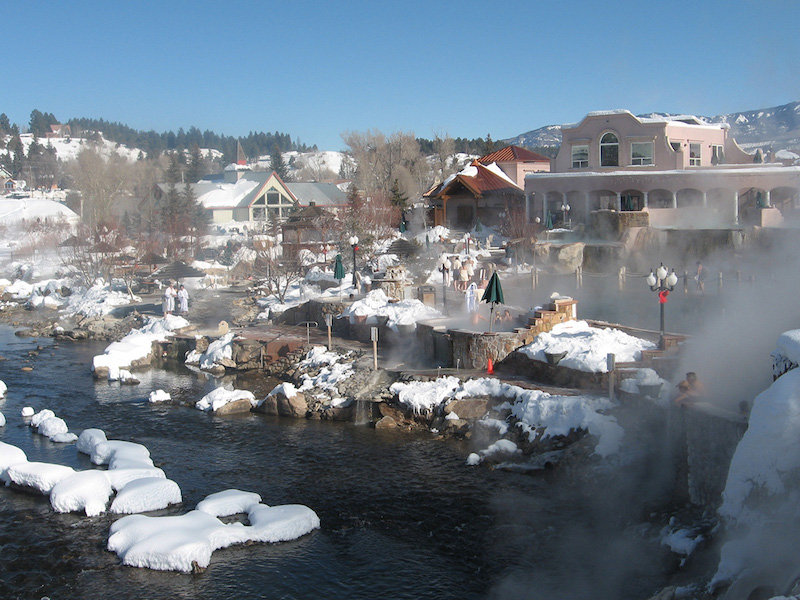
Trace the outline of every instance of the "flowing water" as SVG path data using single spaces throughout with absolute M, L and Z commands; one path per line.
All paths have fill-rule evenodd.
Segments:
M 664 576 L 663 552 L 649 535 L 631 534 L 650 469 L 625 468 L 633 474 L 626 487 L 567 482 L 557 475 L 538 476 L 465 466 L 468 445 L 435 439 L 431 434 L 376 430 L 362 425 L 273 418 L 252 414 L 217 418 L 191 408 L 148 404 L 148 392 L 161 388 L 182 400 L 197 400 L 216 383 L 184 369 L 144 372 L 137 387 L 94 381 L 90 373 L 91 357 L 103 351 L 105 344 L 59 342 L 17 338 L 9 328 L 0 328 L 0 377 L 9 387 L 0 407 L 8 422 L 0 431 L 0 440 L 22 447 L 30 460 L 55 462 L 81 469 L 93 468 L 86 456 L 78 454 L 74 444 L 55 444 L 33 432 L 20 416 L 21 407 L 50 408 L 76 433 L 93 426 L 104 430 L 110 439 L 130 440 L 147 445 L 156 464 L 182 488 L 184 506 L 160 514 L 186 511 L 210 493 L 233 487 L 258 492 L 267 504 L 301 503 L 318 512 L 322 528 L 293 542 L 233 547 L 215 552 L 207 572 L 192 575 L 126 567 L 105 546 L 112 517 L 53 513 L 47 498 L 0 488 L 0 597 L 35 599 L 245 598 L 410 599 L 648 597 Z M 39 355 L 28 355 L 40 345 Z

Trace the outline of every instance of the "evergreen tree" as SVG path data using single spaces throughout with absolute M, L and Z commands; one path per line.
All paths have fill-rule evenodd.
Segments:
M 400 189 L 399 182 L 397 178 L 395 178 L 390 190 L 390 196 L 391 204 L 404 210 L 407 208 L 408 202 L 408 196 L 404 195 Z
M 189 183 L 196 183 L 206 172 L 205 163 L 202 154 L 198 145 L 194 144 L 192 148 L 186 175 L 186 181 Z
M 11 125 L 7 116 L 4 112 L 0 116 L 0 135 L 5 135 L 10 133 L 11 129 Z
M 492 139 L 490 134 L 487 134 L 486 139 L 484 143 L 483 154 L 484 156 L 489 154 L 495 151 L 496 147 L 495 143 Z
M 289 175 L 288 168 L 283 159 L 280 148 L 277 143 L 273 147 L 270 159 L 272 170 L 285 182 L 289 180 Z

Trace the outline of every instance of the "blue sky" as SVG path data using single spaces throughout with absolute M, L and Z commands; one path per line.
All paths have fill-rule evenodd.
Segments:
M 34 108 L 60 118 L 93 117 L 124 123 L 137 129 L 163 131 L 193 126 L 239 137 L 251 131 L 280 131 L 326 150 L 344 149 L 341 134 L 346 131 L 403 131 L 430 138 L 436 133 L 460 137 L 506 138 L 546 125 L 579 121 L 588 111 L 625 108 L 637 114 L 655 111 L 709 115 L 771 107 L 800 99 L 800 0 L 660 2 L 503 1 L 415 2 L 285 0 L 281 2 L 207 1 L 18 1 L 5 9 L 4 88 L 0 108 L 14 122 L 26 126 Z

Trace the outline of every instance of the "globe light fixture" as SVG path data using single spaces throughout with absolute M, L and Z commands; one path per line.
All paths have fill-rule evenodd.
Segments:
M 658 293 L 660 308 L 660 345 L 662 349 L 664 348 L 665 326 L 665 307 L 669 294 L 674 288 L 679 280 L 673 268 L 670 272 L 662 263 L 655 271 L 651 270 L 649 275 L 647 276 L 646 281 L 651 290 Z

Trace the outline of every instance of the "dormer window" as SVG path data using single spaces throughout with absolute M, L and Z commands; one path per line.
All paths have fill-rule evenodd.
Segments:
M 617 136 L 610 132 L 602 135 L 600 142 L 600 167 L 615 166 L 619 166 L 619 142 Z

